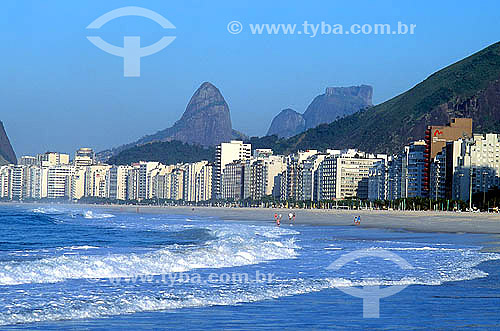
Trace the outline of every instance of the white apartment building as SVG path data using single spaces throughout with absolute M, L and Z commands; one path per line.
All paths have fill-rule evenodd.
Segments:
M 126 200 L 127 198 L 127 189 L 128 173 L 131 168 L 130 166 L 125 166 L 121 165 L 119 166 L 113 166 L 108 169 L 107 178 L 107 187 L 108 191 L 107 195 L 109 199 Z
M 181 168 L 175 168 L 170 174 L 170 196 L 169 198 L 173 200 L 182 200 L 183 198 L 184 178 L 184 174 L 185 170 Z
M 70 198 L 70 179 L 73 174 L 75 169 L 73 166 L 65 165 L 54 166 L 48 167 L 47 174 L 47 198 Z
M 213 165 L 206 163 L 196 175 L 196 182 L 195 186 L 196 188 L 195 201 L 199 202 L 200 201 L 208 201 L 212 199 L 213 169 Z
M 387 161 L 387 155 L 375 155 L 362 152 L 353 149 L 350 149 L 339 152 L 332 149 L 330 155 L 324 157 L 317 167 L 317 200 L 322 200 L 343 199 L 356 197 L 363 199 L 367 199 L 369 194 L 369 179 L 375 165 L 385 164 Z
M 171 199 L 171 181 L 172 177 L 171 174 L 175 167 L 174 165 L 170 165 L 164 166 L 162 166 L 155 170 L 151 175 L 151 179 L 153 195 L 154 198 L 163 199 Z
M 69 165 L 70 161 L 70 159 L 69 154 L 60 153 L 52 152 L 48 152 L 46 153 L 37 155 L 37 161 L 38 165 L 46 167 L 49 167 L 63 165 Z
M 286 169 L 286 164 L 282 156 L 274 156 L 266 150 L 258 150 L 259 152 L 253 154 L 258 156 L 245 161 L 243 173 L 243 198 L 245 199 L 249 198 L 255 200 L 261 199 L 265 196 L 275 195 L 278 198 L 280 194 L 281 175 Z
M 318 177 L 319 173 L 318 170 L 319 166 L 328 155 L 324 154 L 314 154 L 303 161 L 302 171 L 301 178 L 302 183 L 301 186 L 302 187 L 300 200 L 318 201 L 319 196 L 319 183 L 320 181 Z
M 5 166 L 0 166 L 0 198 L 5 199 L 10 199 L 11 183 L 12 170 L 11 165 L 3 165 Z
M 152 179 L 151 175 L 153 170 L 158 168 L 161 164 L 158 162 L 139 162 L 139 176 L 138 181 L 139 179 L 138 188 L 138 200 L 148 199 L 152 199 L 153 197 L 152 183 Z
M 106 198 L 108 190 L 107 187 L 107 174 L 111 166 L 107 165 L 96 165 L 92 166 L 85 167 L 85 197 L 93 197 Z
M 212 185 L 207 182 L 209 179 L 211 182 L 212 178 L 211 172 L 212 167 L 208 165 L 208 161 L 199 161 L 201 162 L 189 163 L 184 166 L 185 171 L 184 174 L 184 189 L 183 196 L 185 201 L 194 201 L 196 202 L 201 201 L 210 200 L 211 193 L 208 192 L 208 189 L 211 189 Z
M 384 159 L 375 163 L 369 171 L 368 188 L 368 200 L 386 200 L 388 195 L 388 168 Z M 388 163 L 390 159 L 389 157 Z
M 26 197 L 26 193 L 23 189 L 26 183 L 27 167 L 20 165 L 13 165 L 12 168 L 11 186 L 10 195 L 10 199 L 15 200 L 21 200 Z
M 36 157 L 30 156 L 23 156 L 18 159 L 18 163 L 19 165 L 32 166 L 38 165 L 38 162 Z
M 226 165 L 232 162 L 239 160 L 246 160 L 250 159 L 251 155 L 251 144 L 245 144 L 241 141 L 233 140 L 228 143 L 222 143 L 216 147 L 216 152 L 215 159 L 214 182 L 213 187 L 214 193 L 214 197 L 217 199 L 222 197 L 222 184 L 223 180 L 222 176 L 224 172 Z
M 370 170 L 377 162 L 381 161 L 381 158 L 370 158 L 348 157 L 338 157 L 336 164 L 336 178 L 335 197 L 338 199 L 344 199 L 353 197 L 357 197 L 363 199 L 368 199 L 368 181 Z
M 492 188 L 500 186 L 500 134 L 489 133 L 484 135 L 474 133 L 472 141 L 468 142 L 461 139 L 453 142 L 453 155 L 451 155 L 453 168 L 451 170 L 453 173 L 452 194 L 454 199 L 469 200 L 470 192 L 470 187 L 472 187 L 472 193 L 482 192 L 486 192 Z
M 226 164 L 222 176 L 222 199 L 238 201 L 244 199 L 244 177 L 245 165 L 246 161 L 240 160 Z
M 264 194 L 267 196 L 271 195 L 276 197 L 280 197 L 280 191 L 281 177 L 283 173 L 286 169 L 286 165 L 285 160 L 283 156 L 269 156 L 264 159 L 264 171 L 265 189 Z
M 90 166 L 95 164 L 95 155 L 92 149 L 90 148 L 81 148 L 76 151 L 75 156 L 73 163 L 75 166 L 79 167 L 83 167 Z
M 72 200 L 76 200 L 80 199 L 85 196 L 86 190 L 85 192 L 86 178 L 86 168 L 78 167 L 76 167 L 72 175 L 71 174 L 70 189 L 70 199 Z
M 26 197 L 34 199 L 42 199 L 42 193 L 44 190 L 42 187 L 43 180 L 43 176 L 44 172 L 42 167 L 37 166 L 29 166 L 27 169 L 27 175 L 25 193 L 26 191 Z

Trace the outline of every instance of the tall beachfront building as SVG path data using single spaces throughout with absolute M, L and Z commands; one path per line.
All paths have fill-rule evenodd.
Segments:
M 37 161 L 40 166 L 47 167 L 63 165 L 67 165 L 70 163 L 70 159 L 69 154 L 60 153 L 52 152 L 45 152 L 47 153 L 37 155 Z
M 242 141 L 234 140 L 228 143 L 222 143 L 216 147 L 215 166 L 213 180 L 213 197 L 219 200 L 222 196 L 222 185 L 224 169 L 228 164 L 238 160 L 246 160 L 250 159 L 251 155 L 251 144 L 245 144 Z
M 95 163 L 95 155 L 92 149 L 90 148 L 81 148 L 76 151 L 74 161 L 74 165 L 78 167 L 82 167 L 94 165 Z
M 440 153 L 447 143 L 462 138 L 472 138 L 472 118 L 452 118 L 449 124 L 445 126 L 428 126 L 425 132 L 426 149 L 425 150 L 425 174 L 422 181 L 423 197 L 429 197 L 430 190 L 431 164 L 438 153 Z

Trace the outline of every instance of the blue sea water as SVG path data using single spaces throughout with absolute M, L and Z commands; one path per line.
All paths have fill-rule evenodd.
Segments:
M 0 329 L 58 330 L 69 329 L 144 330 L 167 329 L 363 329 L 500 329 L 500 254 L 481 252 L 481 245 L 491 239 L 483 235 L 415 233 L 351 227 L 291 225 L 246 221 L 224 221 L 207 217 L 109 212 L 73 206 L 48 206 L 0 205 Z M 341 290 L 378 286 L 385 288 L 396 285 L 407 286 L 394 295 L 380 299 L 379 318 L 363 318 L 363 299 L 351 296 Z M 331 269 L 332 262 L 357 253 L 357 258 Z M 393 261 L 394 256 L 406 262 L 413 268 L 405 269 Z M 361 256 L 360 252 L 366 255 L 383 252 L 383 256 Z

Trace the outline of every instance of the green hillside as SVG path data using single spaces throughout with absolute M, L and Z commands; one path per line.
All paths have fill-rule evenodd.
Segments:
M 494 86 L 498 92 L 500 73 L 500 43 L 496 43 L 464 59 L 433 74 L 410 90 L 383 103 L 337 120 L 329 124 L 322 125 L 286 140 L 271 139 L 267 137 L 252 140 L 255 144 L 262 145 L 274 141 L 266 146 L 282 151 L 313 148 L 321 149 L 330 148 L 346 148 L 350 147 L 371 152 L 395 152 L 411 141 L 423 138 L 425 126 L 429 124 L 444 124 L 453 116 L 461 117 L 470 116 L 474 118 L 474 132 L 493 130 L 500 132 L 500 97 L 498 93 L 486 93 L 487 88 Z
M 158 142 L 137 146 L 127 149 L 112 157 L 106 162 L 108 164 L 123 165 L 129 164 L 140 161 L 153 161 L 160 162 L 164 164 L 175 164 L 181 162 L 195 162 L 203 160 L 213 161 L 215 154 L 215 149 L 212 147 L 206 148 L 196 145 L 191 145 L 177 141 L 171 141 L 169 142 Z

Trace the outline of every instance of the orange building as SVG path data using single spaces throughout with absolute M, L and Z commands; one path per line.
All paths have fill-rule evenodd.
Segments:
M 446 142 L 453 141 L 461 138 L 472 137 L 472 118 L 452 118 L 450 123 L 445 126 L 428 126 L 425 134 L 426 148 L 424 153 L 425 163 L 425 173 L 423 181 L 423 190 L 428 193 L 430 189 L 429 183 L 430 175 L 430 166 L 431 162 L 439 152 L 441 152 L 442 148 L 446 146 Z

